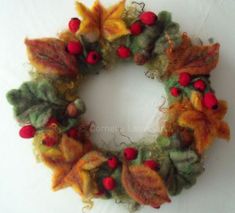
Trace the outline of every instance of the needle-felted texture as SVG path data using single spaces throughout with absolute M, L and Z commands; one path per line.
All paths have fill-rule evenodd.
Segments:
M 216 67 L 219 57 L 219 43 L 195 45 L 187 34 L 181 32 L 179 24 L 174 22 L 170 12 L 164 11 L 157 13 L 144 10 L 144 3 L 136 3 L 126 6 L 123 0 L 107 9 L 97 0 L 91 9 L 80 2 L 76 2 L 76 9 L 82 20 L 76 17 L 71 18 L 66 29 L 55 38 L 25 39 L 29 60 L 34 69 L 31 80 L 22 84 L 19 89 L 14 89 L 8 92 L 7 99 L 13 107 L 16 119 L 22 127 L 19 132 L 20 136 L 26 139 L 33 138 L 34 151 L 38 159 L 52 170 L 52 190 L 58 190 L 70 186 L 80 195 L 87 208 L 91 208 L 93 204 L 92 198 L 114 199 L 118 203 L 127 203 L 131 210 L 135 210 L 142 205 L 148 205 L 154 208 L 159 208 L 162 204 L 171 202 L 169 195 L 177 195 L 184 189 L 188 189 L 194 185 L 198 176 L 204 171 L 203 153 L 212 145 L 215 138 L 230 139 L 230 132 L 228 124 L 223 120 L 227 110 L 227 102 L 217 99 L 215 92 L 211 87 L 210 72 Z M 137 65 L 146 66 L 145 75 L 155 80 L 161 80 L 166 91 L 168 106 L 164 109 L 164 121 L 160 134 L 149 141 L 145 139 L 115 151 L 96 147 L 91 139 L 91 130 L 93 122 L 86 122 L 82 116 L 86 109 L 85 103 L 79 98 L 79 88 L 81 83 L 92 74 L 97 74 L 103 69 L 112 68 L 116 63 L 134 61 Z

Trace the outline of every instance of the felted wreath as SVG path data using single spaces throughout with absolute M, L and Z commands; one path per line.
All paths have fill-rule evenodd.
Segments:
M 212 144 L 213 140 L 217 137 L 229 140 L 230 136 L 229 126 L 222 120 L 227 112 L 227 105 L 225 101 L 218 100 L 210 83 L 210 72 L 216 67 L 219 57 L 219 43 L 211 43 L 207 45 L 194 43 L 186 33 L 181 33 L 178 24 L 172 21 L 171 13 L 164 11 L 157 13 L 149 11 L 144 11 L 144 3 L 133 3 L 126 7 L 124 0 L 109 8 L 105 8 L 96 0 L 91 10 L 80 2 L 76 2 L 76 9 L 83 20 L 72 18 L 69 22 L 67 30 L 59 34 L 57 38 L 25 39 L 29 61 L 35 69 L 31 74 L 32 79 L 22 84 L 19 89 L 14 89 L 8 92 L 7 97 L 9 103 L 13 105 L 16 118 L 22 127 L 19 132 L 21 138 L 33 138 L 33 145 L 37 158 L 53 170 L 52 187 L 54 191 L 70 186 L 79 193 L 83 201 L 92 207 L 92 198 L 113 199 L 130 204 L 134 209 L 141 205 L 149 205 L 158 209 L 163 203 L 170 202 L 169 195 L 177 195 L 185 188 L 189 188 L 196 182 L 196 178 L 203 172 L 203 153 Z M 91 124 L 84 121 L 81 116 L 85 111 L 85 104 L 79 97 L 79 84 L 91 74 L 96 74 L 103 68 L 110 68 L 118 61 L 133 61 L 137 64 L 146 66 L 146 76 L 162 81 L 166 89 L 168 106 L 164 110 L 164 123 L 160 134 L 150 144 L 144 142 L 135 144 L 116 151 L 99 148 L 93 144 L 90 138 L 90 130 Z

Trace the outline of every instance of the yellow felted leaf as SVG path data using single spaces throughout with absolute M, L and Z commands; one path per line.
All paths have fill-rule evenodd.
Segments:
M 191 102 L 194 108 L 200 111 L 204 110 L 203 109 L 202 98 L 201 93 L 194 91 L 191 93 Z
M 79 14 L 83 19 L 80 26 L 78 33 L 84 35 L 87 39 L 91 41 L 95 41 L 101 38 L 107 39 L 107 40 L 111 41 L 129 33 L 129 31 L 126 26 L 121 17 L 125 8 L 125 1 L 121 1 L 121 2 L 107 9 L 102 6 L 98 0 L 97 0 L 91 9 L 88 8 L 83 4 L 79 2 L 76 3 L 76 8 Z
M 115 5 L 114 5 L 109 8 L 108 9 L 105 17 L 103 18 L 106 19 L 119 19 L 122 15 L 125 8 L 125 0 L 121 0 L 120 2 Z
M 84 170 L 89 170 L 87 171 L 94 169 L 98 167 L 102 164 L 107 161 L 107 158 L 104 157 L 103 154 L 97 151 L 92 151 L 90 152 L 89 152 L 80 159 L 78 163 L 78 167 L 79 167 Z
M 103 37 L 110 41 L 116 40 L 115 39 L 125 35 L 129 34 L 129 30 L 125 27 L 125 22 L 119 19 L 110 19 L 105 21 L 105 24 L 103 28 Z
M 164 184 L 162 179 L 158 174 L 157 172 L 143 165 L 137 165 L 128 167 L 124 162 L 123 166 L 121 178 L 122 182 L 122 184 L 125 190 L 130 197 L 140 204 L 153 206 L 154 207 L 160 207 L 163 203 L 168 202 L 170 202 L 170 198 L 168 197 L 167 190 Z

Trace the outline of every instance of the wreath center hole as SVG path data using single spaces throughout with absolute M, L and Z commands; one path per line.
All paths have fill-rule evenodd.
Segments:
M 86 104 L 87 111 L 83 116 L 86 121 L 94 121 L 95 125 L 92 132 L 92 136 L 95 142 L 105 141 L 106 143 L 116 140 L 120 142 L 128 142 L 127 138 L 124 138 L 121 134 L 128 136 L 134 141 L 140 139 L 146 134 L 159 132 L 162 114 L 159 110 L 159 106 L 161 106 L 166 96 L 163 83 L 156 79 L 150 79 L 146 77 L 144 73 L 147 69 L 143 66 L 139 66 L 129 63 L 117 64 L 112 70 L 103 70 L 97 75 L 90 75 L 86 81 L 81 86 L 79 94 Z

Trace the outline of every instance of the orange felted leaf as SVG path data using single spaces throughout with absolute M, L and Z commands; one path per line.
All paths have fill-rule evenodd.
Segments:
M 108 160 L 100 153 L 96 151 L 91 151 L 85 155 L 78 161 L 69 174 L 65 177 L 65 182 L 74 188 L 74 190 L 78 192 L 83 198 L 86 198 L 92 195 L 98 191 L 96 183 L 93 179 L 91 174 L 92 170 L 97 168 L 103 164 L 103 163 Z
M 65 176 L 68 174 L 71 169 L 72 165 L 70 163 L 66 163 L 63 159 L 52 159 L 52 158 L 47 156 L 43 154 L 41 156 L 42 161 L 50 168 L 51 168 L 53 172 L 52 181 L 52 189 L 56 191 L 57 190 L 61 189 L 68 186 L 68 185 L 64 180 Z
M 189 128 L 193 130 L 195 139 L 196 147 L 198 153 L 201 154 L 212 144 L 214 138 L 217 137 L 229 140 L 230 134 L 229 126 L 222 120 L 227 110 L 226 102 L 220 100 L 218 104 L 218 109 L 214 110 L 212 109 L 208 109 L 202 105 L 202 101 L 200 93 L 194 91 L 191 96 L 191 101 L 194 108 L 182 112 L 178 119 L 178 123 L 180 126 Z
M 219 56 L 219 52 L 220 44 L 216 43 L 212 45 L 193 45 L 190 39 L 185 33 L 182 37 L 182 44 L 178 47 L 174 49 L 168 49 L 167 51 L 167 55 L 169 60 L 169 64 L 167 70 L 169 74 L 176 73 L 186 72 L 194 75 L 206 75 L 210 73 L 216 66 L 218 62 Z
M 179 117 L 182 113 L 183 112 L 187 110 L 192 109 L 192 105 L 189 100 L 185 100 L 181 102 L 176 102 L 169 106 L 169 107 L 166 112 L 167 117 L 165 122 L 164 127 L 162 134 L 166 136 L 171 136 L 175 132 L 178 127 L 178 126 L 177 122 Z
M 83 19 L 80 26 L 78 33 L 84 35 L 87 39 L 91 41 L 95 41 L 99 39 L 99 38 L 103 38 L 107 40 L 112 41 L 124 35 L 126 35 L 130 33 L 121 17 L 125 8 L 125 0 L 120 1 L 119 3 L 107 9 L 102 6 L 99 1 L 100 0 L 96 0 L 92 8 L 90 9 L 88 8 L 83 4 L 79 2 L 76 3 L 76 7 L 78 12 Z
M 83 153 L 83 144 L 82 144 L 78 141 L 74 140 L 73 138 L 69 137 L 65 134 L 62 136 L 61 143 L 59 145 L 61 151 L 62 151 L 64 158 L 66 162 L 75 162 L 82 157 Z
M 154 171 L 151 169 L 143 165 L 132 166 L 128 167 L 124 162 L 123 166 L 121 178 L 123 186 L 129 196 L 140 204 L 153 206 L 154 207 L 160 207 L 163 203 L 168 202 L 170 202 L 170 198 L 168 197 L 167 190 L 163 182 L 163 181 L 156 171 Z
M 25 43 L 27 47 L 28 57 L 32 65 L 36 68 L 38 72 L 45 74 L 53 75 L 66 76 L 75 76 L 78 72 L 78 63 L 75 57 L 67 52 L 66 50 L 66 46 L 64 42 L 58 39 L 52 38 L 45 38 L 43 39 L 27 39 L 26 38 Z

